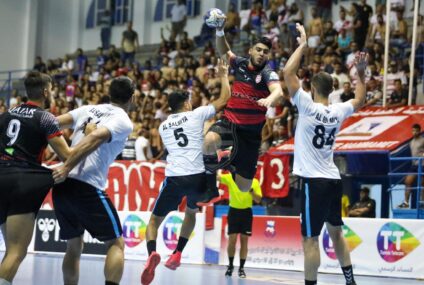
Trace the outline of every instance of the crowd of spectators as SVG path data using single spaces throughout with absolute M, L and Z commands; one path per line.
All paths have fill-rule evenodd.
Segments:
M 184 30 L 187 21 L 183 1 L 179 1 L 173 12 L 172 29 L 161 29 L 161 42 L 158 49 L 151 58 L 141 63 L 136 60 L 136 53 L 139 47 L 138 33 L 132 29 L 132 23 L 128 23 L 127 29 L 123 32 L 120 49 L 111 44 L 106 51 L 101 47 L 97 48 L 95 64 L 91 64 L 81 48 L 75 54 L 56 59 L 49 59 L 46 64 L 39 56 L 35 59 L 34 69 L 50 74 L 54 79 L 52 97 L 49 103 L 50 110 L 56 117 L 82 105 L 109 102 L 107 91 L 112 78 L 121 75 L 127 75 L 136 82 L 137 88 L 129 114 L 135 126 L 122 159 L 162 159 L 165 154 L 157 128 L 168 115 L 167 94 L 176 89 L 185 89 L 191 91 L 193 108 L 210 103 L 220 94 L 220 83 L 214 68 L 217 62 L 217 55 L 214 46 L 213 32 L 204 25 L 200 35 L 191 39 Z M 378 4 L 374 9 L 363 0 L 353 3 L 348 7 L 340 6 L 339 17 L 331 18 L 331 1 L 317 1 L 317 6 L 311 9 L 311 19 L 305 22 L 304 9 L 299 8 L 297 2 L 287 5 L 285 0 L 271 0 L 268 7 L 263 7 L 262 1 L 255 1 L 252 9 L 238 12 L 233 5 L 229 7 L 225 29 L 229 43 L 247 48 L 251 40 L 259 36 L 267 36 L 273 40 L 273 49 L 268 64 L 279 73 L 283 90 L 286 90 L 283 82 L 282 69 L 296 44 L 295 22 L 303 23 L 307 29 L 309 50 L 298 73 L 303 89 L 309 92 L 311 77 L 322 70 L 330 73 L 334 79 L 334 91 L 330 96 L 330 103 L 343 102 L 353 98 L 356 71 L 352 64 L 356 52 L 366 50 L 369 54 L 369 66 L 367 70 L 367 106 L 382 106 L 383 102 L 384 44 L 386 15 L 384 5 Z M 390 31 L 389 68 L 387 72 L 387 108 L 407 105 L 407 86 L 410 79 L 414 82 L 414 95 L 422 66 L 417 62 L 415 78 L 409 78 L 408 52 L 411 48 L 411 28 L 404 16 L 405 6 L 394 5 L 391 12 Z M 295 126 L 296 110 L 288 100 L 283 99 L 277 107 L 268 109 L 266 123 L 263 129 L 262 151 L 293 136 Z M 15 91 L 11 98 L 10 106 L 19 104 L 24 98 Z M 423 16 L 420 16 L 418 42 L 424 42 Z M 0 113 L 6 110 L 6 103 L 0 98 Z M 192 56 L 196 48 L 202 51 L 200 56 Z

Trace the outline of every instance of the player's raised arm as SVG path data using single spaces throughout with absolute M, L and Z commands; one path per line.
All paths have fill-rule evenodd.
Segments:
M 231 96 L 231 91 L 229 82 L 228 77 L 228 65 L 224 60 L 220 59 L 218 59 L 218 71 L 217 75 L 221 78 L 221 90 L 220 97 L 212 103 L 216 111 L 217 112 L 221 111 L 226 105 Z
M 284 79 L 287 87 L 290 95 L 292 98 L 300 87 L 299 79 L 296 75 L 303 55 L 307 47 L 307 39 L 305 30 L 303 26 L 297 23 L 296 28 L 300 35 L 297 39 L 299 45 L 295 51 L 290 57 L 286 64 L 283 71 L 284 75 Z
M 216 28 L 216 46 L 221 57 L 222 56 L 226 55 L 226 60 L 229 61 L 231 57 L 235 56 L 236 55 L 232 52 L 230 47 L 227 41 L 225 36 L 224 29 L 226 19 L 225 15 L 220 16 L 223 18 L 222 25 Z
M 359 109 L 364 105 L 366 96 L 365 72 L 368 62 L 368 54 L 366 53 L 358 53 L 360 54 L 356 55 L 354 64 L 357 70 L 357 74 L 358 76 L 355 91 L 355 98 L 350 101 L 353 106 L 355 110 L 355 111 Z

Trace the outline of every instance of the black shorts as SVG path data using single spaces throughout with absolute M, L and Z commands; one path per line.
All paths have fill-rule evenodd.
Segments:
M 341 216 L 341 202 L 343 190 L 341 179 L 309 178 L 302 178 L 301 221 L 301 229 L 303 237 L 315 237 L 320 235 L 323 226 L 325 222 L 329 222 L 332 226 L 342 226 L 343 222 Z
M 247 179 L 253 179 L 256 174 L 257 163 L 259 156 L 259 152 L 262 138 L 261 136 L 262 124 L 253 126 L 243 126 L 234 124 L 223 118 L 210 127 L 209 132 L 211 131 L 217 133 L 221 136 L 222 143 L 221 148 L 224 149 L 233 146 L 230 158 L 226 164 L 232 164 L 236 169 L 236 173 Z M 226 165 L 222 165 L 221 167 Z
M 120 237 L 122 233 L 122 229 L 119 217 L 116 209 L 105 192 L 90 185 L 72 178 L 68 178 L 63 183 L 56 185 L 53 190 L 53 200 L 55 212 L 60 226 L 60 238 L 66 240 L 82 236 L 85 229 L 90 233 L 92 237 L 96 238 L 101 241 L 108 241 Z
M 228 235 L 233 234 L 241 234 L 249 236 L 251 236 L 252 232 L 252 225 L 253 219 L 252 208 L 240 209 L 238 209 L 230 207 L 229 209 L 228 216 Z
M 0 224 L 2 224 L 6 221 L 7 217 L 12 215 L 32 213 L 37 214 L 46 196 L 54 183 L 51 171 L 47 168 L 31 166 L 26 164 L 22 165 L 17 163 L 1 161 L 0 164 Z
M 204 172 L 203 173 L 184 176 L 173 176 L 165 177 L 161 190 L 154 205 L 153 214 L 160 217 L 164 217 L 170 212 L 176 210 L 181 202 L 183 197 L 186 196 L 187 200 L 187 207 L 191 209 L 196 209 L 200 208 L 195 204 L 202 200 L 206 187 L 206 176 Z

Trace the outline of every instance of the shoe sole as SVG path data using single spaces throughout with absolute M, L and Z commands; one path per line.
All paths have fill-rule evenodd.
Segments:
M 149 261 L 146 265 L 141 276 L 141 283 L 142 285 L 146 285 L 150 284 L 153 280 L 155 275 L 155 270 L 159 263 L 160 263 L 160 259 L 161 259 L 159 254 L 158 254 L 150 257 Z
M 170 263 L 172 264 L 165 264 L 165 268 L 166 267 L 171 270 L 175 271 L 180 265 L 181 264 Z

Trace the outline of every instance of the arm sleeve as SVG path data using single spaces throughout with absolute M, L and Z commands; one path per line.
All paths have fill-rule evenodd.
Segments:
M 259 181 L 255 178 L 252 183 L 252 187 L 253 191 L 257 196 L 262 197 L 262 192 Z
M 341 119 L 342 121 L 346 119 L 347 117 L 351 116 L 354 112 L 354 108 L 351 102 L 351 100 L 348 101 L 343 103 L 338 103 L 337 105 L 340 109 Z
M 41 117 L 40 124 L 42 130 L 45 134 L 48 140 L 49 139 L 62 135 L 60 129 L 58 121 L 52 114 L 44 111 Z
M 231 178 L 231 174 L 222 174 L 220 177 L 220 181 L 221 183 L 227 185 L 228 187 Z
M 213 117 L 216 113 L 216 111 L 213 105 L 207 105 L 209 106 L 204 106 L 197 108 L 193 111 L 197 118 L 198 118 L 202 121 L 205 121 Z
M 124 140 L 130 135 L 133 129 L 133 126 L 129 119 L 128 120 L 120 119 L 119 117 L 115 116 L 105 124 L 101 126 L 106 128 L 110 131 L 111 135 L 109 142 Z
M 297 106 L 299 114 L 302 115 L 307 115 L 311 113 L 312 113 L 314 104 L 313 103 L 312 97 L 301 88 L 300 87 L 293 97 L 293 103 Z
M 72 117 L 73 118 L 73 122 L 71 128 L 71 129 L 75 129 L 77 122 L 80 118 L 86 114 L 86 109 L 88 108 L 87 106 L 83 106 L 83 107 L 78 108 L 71 111 L 69 113 Z
M 267 70 L 263 72 L 264 79 L 266 84 L 269 86 L 271 84 L 276 83 L 280 83 L 279 76 L 275 71 L 271 70 Z

